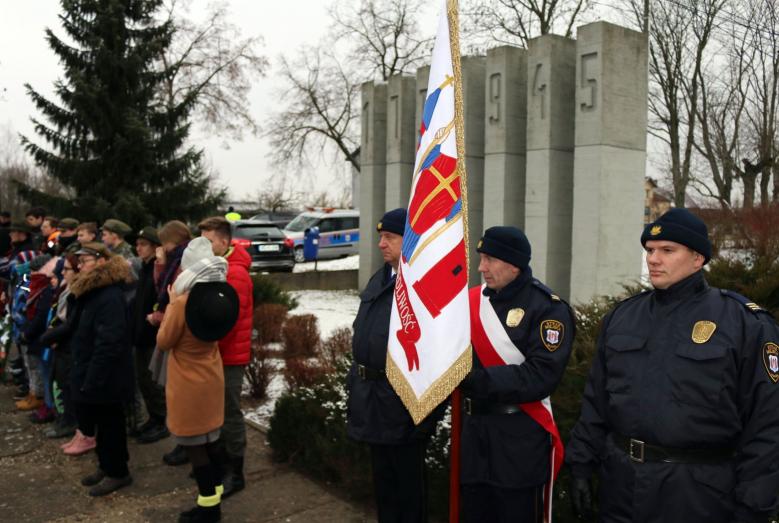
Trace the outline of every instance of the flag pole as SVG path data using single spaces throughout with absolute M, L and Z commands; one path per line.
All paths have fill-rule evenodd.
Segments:
M 454 77 L 455 113 L 455 127 L 457 158 L 457 166 L 461 190 L 463 221 L 463 235 L 466 248 L 466 275 L 470 275 L 470 260 L 468 254 L 469 240 L 468 217 L 467 180 L 465 165 L 464 112 L 462 89 L 462 77 L 459 32 L 459 13 L 458 0 L 447 0 L 446 5 L 449 31 L 452 66 Z M 452 393 L 451 430 L 450 440 L 449 523 L 458 523 L 460 511 L 460 487 L 461 409 L 461 393 L 458 386 Z

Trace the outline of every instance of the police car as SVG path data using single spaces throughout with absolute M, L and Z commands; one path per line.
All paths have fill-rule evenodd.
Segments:
M 304 262 L 303 246 L 305 230 L 315 226 L 318 227 L 320 233 L 318 255 L 318 259 L 333 258 L 350 255 L 358 253 L 359 245 L 359 211 L 333 208 L 312 208 L 300 214 L 285 227 L 283 231 L 286 237 L 294 243 L 294 257 L 296 262 Z

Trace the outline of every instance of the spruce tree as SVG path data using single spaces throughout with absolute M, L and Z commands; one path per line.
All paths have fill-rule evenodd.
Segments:
M 62 184 L 69 197 L 63 198 L 44 194 L 27 187 L 22 189 L 33 202 L 42 203 L 62 214 L 101 221 L 113 216 L 137 227 L 173 219 L 196 219 L 213 210 L 223 194 L 212 192 L 201 162 L 202 152 L 186 145 L 189 128 L 188 118 L 197 93 L 174 105 L 161 95 L 162 81 L 173 72 L 162 67 L 158 58 L 170 43 L 174 28 L 170 23 L 158 23 L 153 17 L 163 0 L 61 0 L 62 12 L 60 19 L 70 42 L 60 39 L 50 28 L 46 30 L 47 41 L 64 68 L 64 77 L 54 84 L 59 103 L 47 99 L 27 84 L 26 89 L 47 122 L 34 119 L 35 131 L 48 144 L 44 147 L 22 136 L 22 142 L 43 170 Z

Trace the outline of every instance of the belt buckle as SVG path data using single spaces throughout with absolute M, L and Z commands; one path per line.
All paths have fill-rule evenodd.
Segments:
M 466 397 L 463 401 L 464 410 L 467 415 L 472 415 L 472 403 L 471 399 Z
M 366 367 L 363 365 L 358 364 L 357 367 L 357 371 L 358 377 L 359 377 L 364 380 L 368 379 L 367 378 L 366 375 L 367 375 L 366 371 Z
M 640 440 L 632 439 L 631 437 L 629 444 L 629 455 L 631 460 L 638 463 L 645 463 L 645 442 Z

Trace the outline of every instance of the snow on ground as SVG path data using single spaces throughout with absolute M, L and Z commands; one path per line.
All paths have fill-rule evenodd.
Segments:
M 353 255 L 347 257 L 330 260 L 324 260 L 316 262 L 316 270 L 321 271 L 354 270 L 359 269 L 359 255 Z M 293 270 L 294 273 L 303 272 L 314 271 L 315 262 L 304 262 L 302 263 L 296 263 Z
M 320 333 L 323 339 L 327 338 L 335 330 L 342 327 L 350 327 L 356 315 L 360 301 L 357 290 L 343 291 L 326 291 L 304 290 L 290 292 L 298 300 L 299 306 L 293 310 L 290 314 L 313 314 L 318 317 Z M 287 384 L 282 373 L 285 362 L 278 357 L 270 360 L 277 372 L 271 380 L 267 390 L 267 398 L 260 404 L 250 410 L 244 410 L 244 416 L 248 421 L 267 429 L 274 409 L 276 400 L 287 390 Z M 280 354 L 280 346 L 276 344 L 268 347 Z
M 290 294 L 298 300 L 298 307 L 289 312 L 293 315 L 314 314 L 318 318 L 320 331 L 323 338 L 327 338 L 333 331 L 341 327 L 351 327 L 356 316 L 360 301 L 357 290 L 335 291 L 303 290 L 301 291 L 291 291 Z

